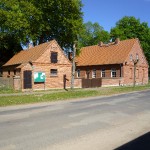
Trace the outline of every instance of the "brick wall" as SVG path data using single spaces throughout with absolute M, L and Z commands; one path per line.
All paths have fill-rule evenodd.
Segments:
M 20 76 L 20 83 L 16 81 L 16 83 L 15 88 L 19 88 L 19 85 L 23 91 L 24 85 L 24 71 L 28 70 L 32 71 L 32 85 L 32 90 L 37 90 L 61 88 L 61 89 L 64 88 L 64 75 L 66 75 L 66 80 L 65 85 L 66 83 L 66 88 L 69 88 L 71 83 L 71 67 L 72 67 L 71 63 L 68 59 L 64 54 L 64 53 L 57 43 L 56 41 L 53 41 L 47 48 L 43 54 L 35 61 L 33 61 L 31 60 L 32 63 L 26 63 L 22 64 L 20 69 L 15 69 L 19 66 L 18 65 L 8 66 L 3 68 L 3 76 L 13 78 L 14 76 L 14 70 L 16 70 L 15 72 L 16 76 Z M 34 72 L 44 72 L 46 76 L 46 78 L 45 83 L 34 83 Z M 51 63 L 51 52 L 56 52 L 58 57 L 57 58 L 57 63 Z M 52 76 L 50 73 L 51 68 L 52 69 L 57 69 L 57 74 L 56 76 Z M 27 90 L 31 90 L 31 89 L 27 89 Z M 9 73 L 9 77 L 8 75 Z
M 76 78 L 74 81 L 74 87 L 77 88 L 82 88 L 82 78 Z
M 22 79 L 23 77 L 23 71 L 26 70 L 32 70 L 32 77 L 33 75 L 32 82 L 32 86 L 33 90 L 53 89 L 58 88 L 64 88 L 64 75 L 66 75 L 66 80 L 67 78 L 65 85 L 66 83 L 66 88 L 70 88 L 71 80 L 71 68 L 72 66 L 70 62 L 66 56 L 64 55 L 63 51 L 62 51 L 57 43 L 53 43 L 53 44 L 49 46 L 45 52 L 41 55 L 41 57 L 34 62 L 33 61 L 32 65 L 28 64 L 23 67 L 22 70 Z M 46 78 L 45 83 L 34 83 L 34 72 L 44 72 L 46 76 Z M 57 52 L 58 56 L 58 60 L 57 63 L 51 63 L 50 57 L 51 53 L 52 52 Z M 57 74 L 56 76 L 52 76 L 50 72 L 51 69 L 57 69 Z M 23 86 L 23 82 L 22 80 L 22 84 Z
M 138 62 L 136 66 L 136 84 L 147 84 L 148 82 L 148 64 L 143 52 L 143 51 L 140 46 L 138 42 L 138 40 L 134 45 L 126 60 L 125 59 L 125 63 L 123 67 L 124 81 L 124 85 L 132 85 L 134 81 L 134 65 L 133 60 L 136 60 L 137 58 L 137 54 L 138 56 Z M 132 60 L 130 57 L 132 54 Z
M 87 78 L 87 70 L 89 70 L 89 78 L 92 78 L 92 70 L 95 69 L 96 69 L 96 78 L 101 78 L 101 70 L 104 69 L 105 69 L 105 78 L 102 78 L 102 86 L 107 85 L 105 86 L 118 85 L 133 85 L 134 77 L 134 65 L 133 60 L 135 60 L 138 56 L 138 60 L 139 60 L 136 66 L 136 84 L 147 84 L 148 82 L 148 64 L 143 52 L 138 41 L 139 40 L 137 40 L 128 56 L 123 64 L 113 65 L 106 65 L 88 66 L 78 66 L 77 65 L 76 70 L 80 69 L 80 78 Z M 111 69 L 114 68 L 116 69 L 116 78 L 111 78 Z M 132 55 L 132 61 L 130 57 L 130 56 Z M 77 77 L 77 70 L 76 72 L 76 79 Z
M 13 78 L 16 74 L 16 76 L 20 76 L 20 69 L 15 67 L 18 67 L 18 65 L 12 65 L 14 66 L 3 67 L 2 72 L 2 76 L 5 77 L 12 77 Z
M 69 65 L 57 65 L 59 64 L 55 65 L 49 64 L 50 65 L 46 64 L 36 64 L 34 67 L 33 72 L 44 72 L 46 76 L 46 78 L 45 83 L 33 83 L 33 89 L 44 89 L 59 88 L 63 88 L 64 86 L 64 75 L 66 75 L 66 87 L 70 87 L 71 75 L 71 66 Z M 50 73 L 51 68 L 52 69 L 57 69 L 57 76 L 52 76 Z
M 113 86 L 119 86 L 123 85 L 123 78 L 102 78 L 102 87 Z
M 10 78 L 0 77 L 0 88 L 13 88 L 13 78 Z
M 14 90 L 21 90 L 21 81 L 20 76 L 15 76 L 13 79 L 13 86 Z

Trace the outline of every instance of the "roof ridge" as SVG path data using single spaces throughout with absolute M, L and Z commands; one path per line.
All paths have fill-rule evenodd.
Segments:
M 14 65 L 28 62 L 30 58 L 30 61 L 36 61 L 45 51 L 50 44 L 54 42 L 52 41 L 54 41 L 56 40 L 52 40 L 48 42 L 47 42 L 37 45 L 36 46 L 26 50 L 22 50 L 17 53 L 9 60 L 2 66 L 5 66 Z M 34 51 L 35 49 L 35 53 Z M 23 55 L 24 54 L 26 55 Z
M 81 48 L 81 53 L 79 55 L 76 60 L 78 63 L 78 65 L 88 65 L 105 64 L 111 64 L 115 63 L 116 64 L 120 63 L 124 63 L 124 62 L 129 54 L 130 50 L 131 51 L 134 44 L 137 39 L 138 38 L 131 38 L 133 39 L 128 39 L 120 41 L 119 42 L 119 43 L 112 42 L 108 45 L 101 46 L 97 45 L 89 46 L 85 47 L 84 46 L 82 50 Z
M 44 51 L 38 56 L 40 57 L 45 51 L 50 44 L 53 44 L 51 43 L 55 40 L 51 40 L 51 41 L 44 43 L 43 43 L 40 45 L 44 44 L 42 45 L 47 44 L 45 48 L 44 47 Z M 34 60 L 35 62 L 38 58 L 35 60 Z
M 103 46 L 100 47 L 105 47 L 114 45 L 118 45 L 114 43 L 116 42 L 110 42 L 106 44 L 105 45 L 105 42 Z M 98 46 L 100 45 L 96 44 L 94 45 L 90 45 L 82 47 L 81 49 L 91 47 Z M 133 39 L 128 39 L 122 40 L 119 42 L 124 42 L 130 40 L 135 40 L 139 38 L 131 38 Z
M 31 49 L 38 47 L 38 46 L 41 46 L 48 43 L 51 43 L 54 40 L 48 41 L 44 43 L 42 43 L 38 45 L 36 45 L 32 47 L 25 50 L 24 50 L 23 51 L 27 51 Z M 22 50 L 21 51 L 22 51 Z

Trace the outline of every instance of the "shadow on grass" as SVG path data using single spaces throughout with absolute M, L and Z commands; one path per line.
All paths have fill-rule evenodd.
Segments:
M 132 141 L 130 141 L 130 142 L 123 145 L 118 148 L 114 149 L 117 150 L 150 150 L 150 132 L 147 133 L 137 138 Z

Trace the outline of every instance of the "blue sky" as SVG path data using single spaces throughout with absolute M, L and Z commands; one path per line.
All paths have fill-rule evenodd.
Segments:
M 83 5 L 84 5 L 82 10 L 84 14 L 83 18 L 85 23 L 86 22 L 91 21 L 92 23 L 97 22 L 105 29 L 103 30 L 111 31 L 109 30 L 113 27 L 115 27 L 116 22 L 120 20 L 122 17 L 127 16 L 133 16 L 138 19 L 140 19 L 141 22 L 147 22 L 150 28 L 150 0 L 82 0 Z

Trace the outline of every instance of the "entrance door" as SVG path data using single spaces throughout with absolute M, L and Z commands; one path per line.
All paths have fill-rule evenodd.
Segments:
M 32 71 L 24 71 L 23 75 L 24 79 L 23 82 L 24 80 L 24 89 L 31 89 L 32 87 Z

